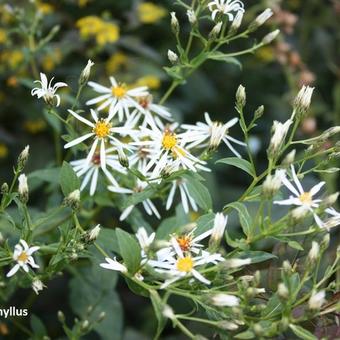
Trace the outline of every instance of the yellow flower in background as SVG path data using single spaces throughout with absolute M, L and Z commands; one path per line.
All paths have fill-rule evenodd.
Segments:
M 113 54 L 106 63 L 106 70 L 109 75 L 113 74 L 114 73 L 120 68 L 127 65 L 128 63 L 128 59 L 127 55 L 121 52 L 116 52 L 118 53 Z
M 78 6 L 80 7 L 84 7 L 88 4 L 89 0 L 78 0 Z
M 1 44 L 5 43 L 7 39 L 7 35 L 5 30 L 4 29 L 0 29 L 0 44 Z
M 274 60 L 275 58 L 275 56 L 273 48 L 270 46 L 264 46 L 256 51 L 255 54 L 257 58 L 265 62 L 270 62 Z
M 28 120 L 24 122 L 24 128 L 27 132 L 32 134 L 36 134 L 46 129 L 46 123 L 44 120 L 40 119 L 36 120 Z
M 101 31 L 97 33 L 96 38 L 97 43 L 101 46 L 105 45 L 107 43 L 111 43 L 116 42 L 119 38 L 120 33 L 119 31 L 119 27 L 116 25 L 112 23 L 106 23 L 102 30 Z
M 140 22 L 147 24 L 151 24 L 157 22 L 167 15 L 167 11 L 162 7 L 158 6 L 151 2 L 145 2 L 138 5 L 137 12 Z
M 80 19 L 76 22 L 76 25 L 79 29 L 81 37 L 85 39 L 92 37 L 96 37 L 95 38 L 97 42 L 101 47 L 107 43 L 112 43 L 118 41 L 120 34 L 118 25 L 112 23 L 103 21 L 102 19 L 96 16 L 88 16 Z
M 24 58 L 24 55 L 22 51 L 18 50 L 6 50 L 8 51 L 4 51 L 0 56 L 0 60 L 2 64 L 6 64 L 7 65 L 12 69 L 14 69 L 23 62 Z
M 62 59 L 62 53 L 60 49 L 58 48 L 55 49 L 51 52 L 53 53 L 49 53 L 43 57 L 41 62 L 43 70 L 46 72 L 49 72 L 53 70 L 56 66 L 56 65 L 60 63 Z
M 44 14 L 48 14 L 53 12 L 54 11 L 54 7 L 50 4 L 41 2 L 37 2 L 36 4 L 39 11 Z
M 146 86 L 150 89 L 155 89 L 153 90 L 159 89 L 159 88 L 161 85 L 161 81 L 157 76 L 151 75 L 147 75 L 138 79 L 134 85 L 136 87 L 142 86 Z
M 7 157 L 8 153 L 8 149 L 6 145 L 2 143 L 0 143 L 0 159 L 5 158 Z

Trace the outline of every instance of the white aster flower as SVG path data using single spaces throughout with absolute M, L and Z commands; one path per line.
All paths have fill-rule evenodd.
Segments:
M 136 237 L 140 245 L 141 249 L 145 252 L 151 245 L 154 241 L 156 235 L 155 232 L 154 232 L 149 235 L 144 227 L 139 227 L 136 234 Z
M 130 113 L 129 112 L 130 108 L 136 108 L 143 112 L 143 108 L 138 104 L 137 97 L 143 97 L 148 95 L 147 87 L 144 86 L 131 89 L 128 89 L 126 85 L 122 84 L 118 84 L 114 77 L 110 77 L 111 87 L 106 87 L 97 83 L 91 81 L 87 84 L 94 89 L 93 90 L 99 93 L 100 95 L 86 102 L 86 105 L 93 105 L 102 102 L 102 103 L 97 109 L 99 111 L 109 107 L 109 112 L 108 121 L 118 113 L 118 117 L 119 121 L 123 121 L 124 117 L 128 118 Z
M 270 142 L 269 149 L 268 149 L 270 154 L 276 156 L 284 142 L 289 129 L 293 121 L 290 119 L 283 123 L 276 121 L 273 122 L 272 131 L 272 136 Z
M 192 207 L 193 211 L 197 211 L 198 209 L 197 205 L 193 197 L 191 196 L 184 178 L 183 179 L 179 179 L 172 181 L 172 185 L 166 202 L 166 210 L 170 209 L 173 203 L 176 190 L 178 187 L 180 193 L 183 209 L 185 213 L 189 213 L 190 206 Z
M 240 154 L 236 151 L 230 142 L 233 142 L 242 146 L 246 146 L 246 144 L 234 138 L 229 135 L 229 128 L 233 126 L 238 123 L 238 118 L 234 118 L 224 124 L 220 122 L 213 122 L 207 112 L 204 114 L 206 123 L 200 122 L 196 123 L 196 125 L 191 125 L 183 124 L 182 128 L 186 130 L 180 137 L 188 143 L 187 148 L 190 149 L 194 147 L 206 147 L 208 146 L 213 149 L 216 149 L 222 141 L 223 141 L 228 147 L 237 157 L 241 158 Z
M 167 54 L 169 61 L 173 64 L 177 63 L 178 59 L 178 55 L 176 53 L 169 49 L 167 52 Z
M 155 178 L 159 176 L 164 169 L 175 161 L 174 165 L 177 169 L 181 168 L 188 169 L 196 173 L 198 167 L 207 163 L 200 160 L 187 151 L 185 147 L 185 142 L 181 135 L 177 135 L 172 128 L 168 127 L 163 130 L 142 128 L 142 131 L 148 139 L 133 143 L 132 144 L 143 146 L 146 150 L 147 148 L 151 154 L 151 158 L 145 169 L 147 172 L 151 170 L 151 178 Z
M 39 99 L 42 98 L 44 99 L 46 103 L 52 106 L 53 105 L 59 106 L 60 104 L 60 96 L 56 94 L 56 91 L 61 87 L 69 86 L 66 83 L 62 82 L 58 82 L 52 86 L 52 82 L 54 78 L 54 77 L 51 79 L 49 83 L 48 82 L 46 75 L 44 73 L 40 73 L 40 76 L 41 80 L 37 80 L 33 82 L 38 83 L 40 83 L 41 87 L 42 88 L 33 88 L 30 95 L 34 96 L 36 95 Z M 56 103 L 54 102 L 54 98 L 56 98 Z
M 145 110 L 143 111 L 136 109 L 132 111 L 130 117 L 126 121 L 125 125 L 130 126 L 135 126 L 140 125 L 143 127 L 149 126 L 153 129 L 159 129 L 164 130 L 164 125 L 160 117 L 168 121 L 172 121 L 172 116 L 166 107 L 154 103 L 151 95 L 146 96 L 138 98 L 138 104 Z M 142 119 L 142 123 L 140 124 L 141 119 Z
M 39 295 L 39 292 L 43 290 L 44 287 L 46 287 L 42 282 L 42 281 L 38 279 L 34 279 L 32 283 L 32 288 L 37 295 Z
M 228 307 L 234 307 L 239 305 L 239 298 L 233 295 L 222 293 L 217 293 L 219 294 L 215 294 L 211 297 L 211 301 L 213 305 L 221 307 L 227 306 Z
M 102 172 L 113 186 L 119 187 L 117 182 L 111 173 L 108 169 L 109 168 L 114 171 L 118 172 L 122 174 L 126 174 L 126 170 L 122 167 L 117 159 L 117 156 L 109 154 L 110 150 L 111 149 L 107 149 L 105 153 L 105 164 L 107 165 L 106 169 L 101 167 L 100 152 L 96 151 L 93 156 L 89 164 L 87 158 L 78 160 L 71 161 L 70 163 L 78 177 L 84 176 L 80 188 L 81 191 L 84 190 L 87 185 L 90 184 L 90 195 L 93 196 L 96 190 L 100 173 Z
M 217 253 L 213 254 L 206 252 L 202 252 L 202 255 L 194 257 L 190 255 L 186 255 L 182 250 L 179 244 L 175 238 L 171 238 L 171 242 L 175 252 L 174 256 L 168 256 L 160 260 L 149 260 L 148 263 L 150 265 L 157 271 L 160 273 L 166 274 L 171 277 L 162 284 L 161 289 L 162 289 L 179 280 L 188 276 L 192 276 L 199 281 L 205 284 L 210 284 L 210 281 L 208 280 L 202 275 L 195 268 L 199 266 L 204 265 L 211 263 L 216 264 L 220 261 L 224 261 L 224 259 L 221 255 Z
M 214 224 L 212 230 L 211 236 L 210 240 L 214 243 L 218 243 L 222 239 L 226 226 L 228 220 L 228 216 L 224 216 L 224 214 L 222 213 L 218 213 L 215 215 Z
M 317 310 L 321 308 L 324 303 L 326 302 L 325 297 L 325 291 L 319 291 L 318 293 L 314 292 L 310 298 L 308 302 L 309 308 L 313 310 Z
M 233 21 L 234 19 L 234 14 L 231 12 L 236 12 L 236 13 L 241 11 L 244 12 L 244 5 L 242 1 L 238 0 L 214 0 L 208 3 L 208 9 L 212 12 L 211 16 L 214 21 L 216 16 L 219 12 L 220 13 L 228 16 L 229 21 Z
M 100 142 L 100 163 L 102 168 L 105 169 L 106 167 L 106 149 L 105 145 L 106 141 L 110 140 L 111 144 L 118 148 L 128 148 L 125 144 L 119 141 L 113 134 L 118 134 L 125 135 L 129 134 L 131 135 L 136 134 L 136 131 L 129 129 L 125 127 L 113 127 L 110 121 L 111 118 L 109 117 L 105 119 L 99 119 L 97 113 L 91 109 L 90 111 L 94 122 L 92 122 L 73 111 L 69 110 L 67 111 L 71 114 L 77 119 L 91 128 L 92 130 L 84 135 L 73 140 L 64 145 L 64 149 L 69 148 L 81 143 L 88 139 L 93 137 L 94 140 L 88 155 L 86 159 L 88 164 L 90 164 L 93 158 L 97 148 L 97 147 Z
M 104 259 L 108 262 L 104 263 L 101 263 L 100 266 L 106 269 L 117 271 L 124 273 L 127 273 L 127 269 L 126 266 L 117 261 L 116 258 L 112 259 L 107 257 Z
M 324 186 L 325 182 L 323 181 L 312 187 L 309 191 L 305 191 L 302 186 L 296 174 L 295 169 L 293 165 L 291 165 L 291 174 L 296 187 L 293 186 L 291 182 L 287 178 L 285 172 L 282 172 L 281 178 L 282 182 L 288 189 L 293 195 L 290 196 L 289 199 L 278 201 L 274 201 L 274 204 L 283 205 L 293 205 L 302 207 L 312 212 L 316 223 L 321 227 L 323 226 L 323 222 L 321 220 L 317 215 L 314 210 L 318 208 L 322 199 L 312 199 L 320 190 Z
M 13 260 L 17 262 L 12 269 L 8 272 L 6 276 L 9 277 L 13 276 L 21 267 L 26 272 L 30 271 L 29 270 L 29 265 L 33 268 L 39 268 L 39 267 L 35 262 L 33 256 L 31 255 L 41 247 L 36 246 L 30 247 L 29 247 L 25 240 L 21 239 L 17 245 L 15 245 L 13 256 Z
M 132 189 L 119 187 L 120 186 L 108 186 L 108 190 L 109 190 L 116 193 L 126 194 L 130 194 L 132 195 L 136 193 L 141 192 L 148 186 L 147 182 L 141 181 L 141 180 L 137 178 L 136 186 Z M 151 216 L 151 215 L 155 215 L 159 220 L 161 217 L 157 209 L 154 204 L 151 200 L 147 198 L 141 202 L 147 214 Z M 122 221 L 127 218 L 134 208 L 136 204 L 132 204 L 125 208 L 120 217 L 120 221 Z

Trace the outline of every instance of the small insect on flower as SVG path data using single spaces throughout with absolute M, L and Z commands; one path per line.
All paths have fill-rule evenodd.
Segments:
M 165 280 L 165 282 L 161 285 L 161 289 L 165 288 L 171 284 L 185 277 L 192 276 L 199 281 L 205 284 L 209 285 L 211 282 L 204 277 L 196 268 L 202 265 L 211 264 L 209 263 L 216 264 L 221 261 L 224 261 L 224 259 L 219 253 L 211 254 L 205 251 L 201 253 L 202 255 L 194 257 L 182 251 L 181 246 L 175 238 L 171 238 L 171 242 L 175 252 L 173 256 L 169 255 L 161 260 L 149 260 L 148 264 L 152 266 L 157 272 L 165 274 L 170 276 L 170 278 Z
M 32 254 L 37 251 L 40 247 L 37 246 L 29 247 L 25 240 L 21 239 L 17 245 L 15 245 L 13 256 L 13 260 L 17 262 L 12 269 L 8 272 L 6 276 L 9 277 L 13 276 L 21 267 L 26 272 L 30 271 L 29 270 L 29 265 L 33 268 L 39 268 L 39 267 L 35 262 L 33 257 Z
M 232 12 L 236 13 L 241 11 L 244 12 L 244 5 L 242 1 L 238 0 L 214 0 L 209 3 L 208 2 L 208 7 L 212 14 L 211 13 L 212 20 L 215 20 L 216 15 L 219 13 L 223 14 L 228 16 L 229 21 L 233 21 L 234 19 L 234 15 Z
M 92 128 L 92 131 L 85 134 L 64 145 L 65 149 L 69 148 L 81 143 L 90 138 L 94 136 L 94 140 L 88 155 L 86 159 L 88 165 L 90 164 L 94 156 L 99 142 L 100 142 L 100 164 L 102 169 L 106 169 L 106 151 L 105 142 L 110 140 L 111 144 L 117 148 L 128 148 L 127 145 L 119 141 L 113 134 L 121 134 L 125 135 L 128 134 L 132 135 L 136 133 L 136 131 L 129 129 L 125 127 L 113 127 L 109 117 L 105 119 L 99 119 L 97 114 L 92 108 L 90 111 L 94 122 L 92 122 L 73 111 L 72 110 L 68 110 L 69 113 L 77 119 L 91 128 Z
M 290 195 L 289 199 L 278 201 L 274 201 L 274 204 L 283 205 L 292 205 L 299 206 L 303 207 L 313 213 L 314 218 L 316 223 L 321 227 L 323 226 L 323 222 L 321 220 L 317 215 L 314 210 L 320 206 L 321 199 L 313 199 L 313 195 L 314 197 L 326 183 L 323 181 L 312 187 L 309 191 L 305 191 L 302 186 L 297 176 L 295 169 L 293 165 L 291 165 L 291 175 L 296 186 L 296 189 L 286 177 L 286 172 L 281 172 L 281 180 L 282 182 L 294 196 Z
M 204 113 L 206 123 L 199 122 L 195 125 L 191 125 L 183 124 L 181 128 L 188 130 L 181 135 L 181 138 L 185 140 L 187 144 L 188 142 L 187 148 L 190 149 L 194 147 L 208 147 L 213 150 L 217 148 L 220 144 L 223 141 L 227 146 L 237 157 L 241 158 L 241 156 L 234 148 L 230 142 L 233 142 L 242 146 L 246 146 L 246 144 L 234 138 L 229 135 L 229 131 L 230 127 L 234 126 L 238 122 L 238 118 L 233 118 L 228 122 L 224 124 L 220 122 L 216 122 L 212 121 L 208 113 Z
M 66 83 L 62 82 L 58 82 L 52 86 L 52 82 L 54 78 L 54 77 L 51 79 L 49 83 L 48 82 L 46 75 L 44 73 L 40 73 L 40 76 L 41 80 L 37 80 L 33 82 L 37 83 L 36 82 L 41 84 L 41 88 L 33 88 L 30 95 L 34 96 L 36 95 L 39 99 L 43 98 L 48 105 L 53 106 L 57 106 L 57 108 L 60 104 L 60 96 L 56 94 L 56 91 L 61 87 L 69 86 Z M 55 101 L 56 98 L 56 103 Z
M 86 105 L 93 105 L 102 102 L 102 104 L 96 109 L 99 111 L 109 107 L 109 115 L 107 120 L 111 120 L 118 112 L 118 118 L 120 122 L 123 121 L 124 117 L 128 118 L 130 114 L 130 108 L 136 108 L 141 111 L 144 111 L 143 107 L 139 104 L 137 99 L 140 97 L 144 97 L 148 95 L 147 87 L 143 86 L 130 89 L 124 84 L 117 83 L 114 77 L 110 77 L 111 87 L 106 87 L 97 83 L 91 81 L 87 84 L 94 89 L 93 90 L 99 93 L 100 95 L 86 102 Z

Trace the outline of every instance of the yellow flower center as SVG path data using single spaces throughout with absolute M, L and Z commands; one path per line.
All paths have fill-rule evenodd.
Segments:
M 113 96 L 118 98 L 119 99 L 125 96 L 125 95 L 127 91 L 125 87 L 126 86 L 115 86 L 117 87 L 112 87 L 111 91 Z
M 98 121 L 93 129 L 94 134 L 95 133 L 98 138 L 104 138 L 108 136 L 110 132 L 111 126 L 112 125 L 104 120 L 99 120 L 101 121 Z
M 191 257 L 187 256 L 189 257 L 179 258 L 176 265 L 178 270 L 182 272 L 189 272 L 193 269 L 194 263 Z
M 310 192 L 305 192 L 299 196 L 300 201 L 305 204 L 311 204 L 312 202 L 312 196 Z
M 182 251 L 187 251 L 189 250 L 191 245 L 192 237 L 188 235 L 184 235 L 182 236 L 176 238 L 176 239 Z
M 26 255 L 28 254 L 24 251 L 19 255 L 17 260 L 22 262 L 26 262 L 28 259 L 29 255 Z
M 167 150 L 172 150 L 173 147 L 176 146 L 177 142 L 177 138 L 175 133 L 168 129 L 166 129 L 163 135 L 162 144 L 163 148 Z

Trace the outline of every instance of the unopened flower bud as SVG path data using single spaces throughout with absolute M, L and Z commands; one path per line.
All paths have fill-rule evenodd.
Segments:
M 262 105 L 260 106 L 256 109 L 256 110 L 254 114 L 254 119 L 256 120 L 260 118 L 260 116 L 261 118 L 264 112 L 264 106 Z
M 175 318 L 175 315 L 173 310 L 169 305 L 165 305 L 162 312 L 163 316 L 172 320 L 173 319 Z
M 28 202 L 29 195 L 29 191 L 27 182 L 27 178 L 25 174 L 21 174 L 18 179 L 19 184 L 18 187 L 19 198 L 22 203 L 25 204 Z
M 326 208 L 333 206 L 337 201 L 339 196 L 339 192 L 337 192 L 328 196 L 323 200 L 322 205 Z
M 222 26 L 222 22 L 218 22 L 213 28 L 209 34 L 209 39 L 211 40 L 215 40 L 217 38 L 221 31 Z
M 329 245 L 330 240 L 330 236 L 328 232 L 324 237 L 321 243 L 321 248 L 323 249 L 327 249 Z
M 212 233 L 209 242 L 209 247 L 215 249 L 218 247 L 224 234 L 224 233 L 228 218 L 228 216 L 224 216 L 223 213 L 217 213 L 215 216 L 213 230 L 212 228 Z
M 96 240 L 100 232 L 101 228 L 100 227 L 100 223 L 93 228 L 87 232 L 86 233 L 84 238 L 86 243 L 94 242 L 92 241 Z
M 276 39 L 277 35 L 278 36 L 280 32 L 280 30 L 278 29 L 276 30 L 272 32 L 271 32 L 265 36 L 262 40 L 262 44 L 266 45 L 269 44 Z
M 228 33 L 230 35 L 234 35 L 238 30 L 241 25 L 244 14 L 244 11 L 238 11 L 232 23 Z
M 294 101 L 294 108 L 299 115 L 301 116 L 305 115 L 307 111 L 308 111 L 311 104 L 312 95 L 313 95 L 314 88 L 307 86 L 303 86 L 296 97 Z
M 311 263 L 314 263 L 317 259 L 319 255 L 320 249 L 319 244 L 315 241 L 313 241 L 312 244 L 312 246 L 308 254 L 308 258 Z
M 241 85 L 239 85 L 239 86 L 236 93 L 236 103 L 238 107 L 243 108 L 245 106 L 246 102 L 246 94 L 245 87 Z
M 290 165 L 294 162 L 296 153 L 296 150 L 295 149 L 293 150 L 287 154 L 287 156 L 283 159 L 282 164 L 282 166 L 286 167 L 290 167 Z
M 80 205 L 80 191 L 77 189 L 72 192 L 65 198 L 63 203 L 64 205 L 69 207 L 73 210 L 78 210 Z
M 278 284 L 277 292 L 279 296 L 280 297 L 284 299 L 287 299 L 289 297 L 289 293 L 288 289 L 285 284 L 281 282 L 281 283 Z
M 310 298 L 308 302 L 309 309 L 316 310 L 320 309 L 325 302 L 325 292 L 323 291 L 321 291 L 317 293 L 314 292 Z
M 122 148 L 118 148 L 117 151 L 118 149 L 118 158 L 119 162 L 123 167 L 128 168 L 129 166 L 129 160 L 125 153 L 124 152 Z
M 89 59 L 86 66 L 85 67 L 82 71 L 79 80 L 79 85 L 82 86 L 86 84 L 87 83 L 90 76 L 91 69 L 94 64 L 94 62 L 93 62 Z
M 211 298 L 211 303 L 216 306 L 222 307 L 226 306 L 230 307 L 234 307 L 239 305 L 239 298 L 233 295 L 221 293 L 217 293 L 219 294 L 214 294 Z
M 60 309 L 57 314 L 58 318 L 58 320 L 62 323 L 66 322 L 65 321 L 65 316 L 64 314 Z
M 98 322 L 102 322 L 100 321 L 104 320 L 105 316 L 106 318 L 106 314 L 104 311 L 100 313 L 98 317 Z
M 191 25 L 195 25 L 197 21 L 197 18 L 195 13 L 194 10 L 190 9 L 188 10 L 187 11 L 187 16 L 189 21 Z
M 249 258 L 243 259 L 239 259 L 235 258 L 233 259 L 228 259 L 223 262 L 228 268 L 235 268 L 243 266 L 251 263 L 251 259 Z
M 7 183 L 6 182 L 2 184 L 1 189 L 1 194 L 3 195 L 8 193 L 9 187 Z
M 222 321 L 217 322 L 216 326 L 221 329 L 226 330 L 228 330 L 233 331 L 238 329 L 239 327 L 236 323 L 224 320 Z
M 178 55 L 176 53 L 169 49 L 167 53 L 169 61 L 173 64 L 176 64 L 178 60 Z
M 273 15 L 273 11 L 270 9 L 268 8 L 265 10 L 255 18 L 255 19 L 249 26 L 248 31 L 252 32 L 256 30 L 261 26 Z
M 88 320 L 84 320 L 81 325 L 81 329 L 82 331 L 86 331 L 88 329 L 89 325 L 89 321 Z
M 280 188 L 282 183 L 281 179 L 283 175 L 284 171 L 285 170 L 277 170 L 274 176 L 270 175 L 268 175 L 263 183 L 262 189 L 263 193 L 267 198 L 271 198 L 272 197 L 278 192 Z
M 263 335 L 263 327 L 258 323 L 257 323 L 253 326 L 253 330 L 256 335 L 259 336 Z
M 21 171 L 23 170 L 27 162 L 29 155 L 29 145 L 27 145 L 20 154 L 18 158 L 18 170 Z
M 285 141 L 285 139 L 291 124 L 292 124 L 292 120 L 288 119 L 285 123 L 283 123 L 276 121 L 273 122 L 272 131 L 272 136 L 270 142 L 269 148 L 268 148 L 267 152 L 270 157 L 276 157 L 278 154 Z
M 309 212 L 308 208 L 304 207 L 306 206 L 301 206 L 292 210 L 290 214 L 291 214 L 292 219 L 295 224 L 295 222 L 299 222 L 301 221 L 306 217 Z
M 171 17 L 171 27 L 175 35 L 176 33 L 176 36 L 179 32 L 180 27 L 179 24 L 178 20 L 176 16 L 176 13 L 174 12 L 172 12 L 170 13 Z
M 34 279 L 34 281 L 32 283 L 32 288 L 37 295 L 39 295 L 39 291 L 42 291 L 44 287 L 46 287 L 42 282 L 42 281 L 38 279 Z
M 291 263 L 287 260 L 286 259 L 283 263 L 283 269 L 286 273 L 290 273 L 292 272 L 292 268 Z

